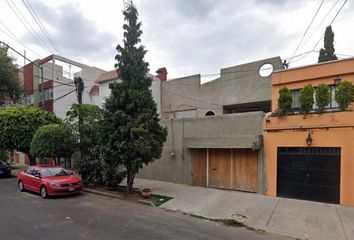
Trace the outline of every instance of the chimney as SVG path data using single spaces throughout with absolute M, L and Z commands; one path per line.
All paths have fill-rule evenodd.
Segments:
M 160 68 L 156 71 L 157 75 L 156 77 L 160 79 L 162 81 L 167 81 L 167 75 L 168 73 L 166 68 L 164 67 L 162 68 Z

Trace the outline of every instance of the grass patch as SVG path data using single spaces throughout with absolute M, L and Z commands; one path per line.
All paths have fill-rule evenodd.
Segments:
M 172 197 L 166 196 L 155 194 L 153 194 L 152 197 L 152 201 L 154 205 L 158 207 L 159 206 L 163 204 L 172 199 L 174 198 Z
M 209 218 L 202 216 L 194 214 L 191 214 L 183 213 L 184 215 L 188 215 L 192 217 L 204 220 L 208 220 L 209 221 L 221 223 L 225 225 L 225 226 L 236 227 L 245 227 L 246 229 L 255 231 L 255 229 L 233 219 L 217 219 Z

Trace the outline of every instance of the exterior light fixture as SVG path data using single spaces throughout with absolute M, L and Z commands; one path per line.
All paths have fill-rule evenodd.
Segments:
M 335 76 L 337 77 L 334 79 L 334 85 L 336 86 L 340 83 L 341 79 L 339 76 Z
M 312 133 L 308 133 L 308 135 L 306 139 L 306 143 L 308 147 L 311 147 L 313 140 L 311 134 Z

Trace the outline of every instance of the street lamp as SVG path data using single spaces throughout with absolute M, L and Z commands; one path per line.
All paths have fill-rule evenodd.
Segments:
M 306 143 L 308 147 L 311 147 L 313 140 L 311 134 L 312 133 L 308 133 L 308 135 L 306 139 Z

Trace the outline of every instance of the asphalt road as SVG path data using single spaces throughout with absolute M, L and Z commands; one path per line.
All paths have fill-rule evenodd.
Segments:
M 244 228 L 226 226 L 222 224 L 192 217 L 175 212 L 169 212 L 165 210 L 127 201 L 85 193 L 75 196 L 46 199 L 41 199 L 39 195 L 27 192 L 21 193 L 17 191 L 15 178 L 0 179 L 0 239 L 9 240 L 53 239 L 58 240 L 81 239 L 103 240 L 116 239 L 220 239 L 250 239 L 254 240 L 263 239 L 289 239 L 289 238 L 248 230 Z

